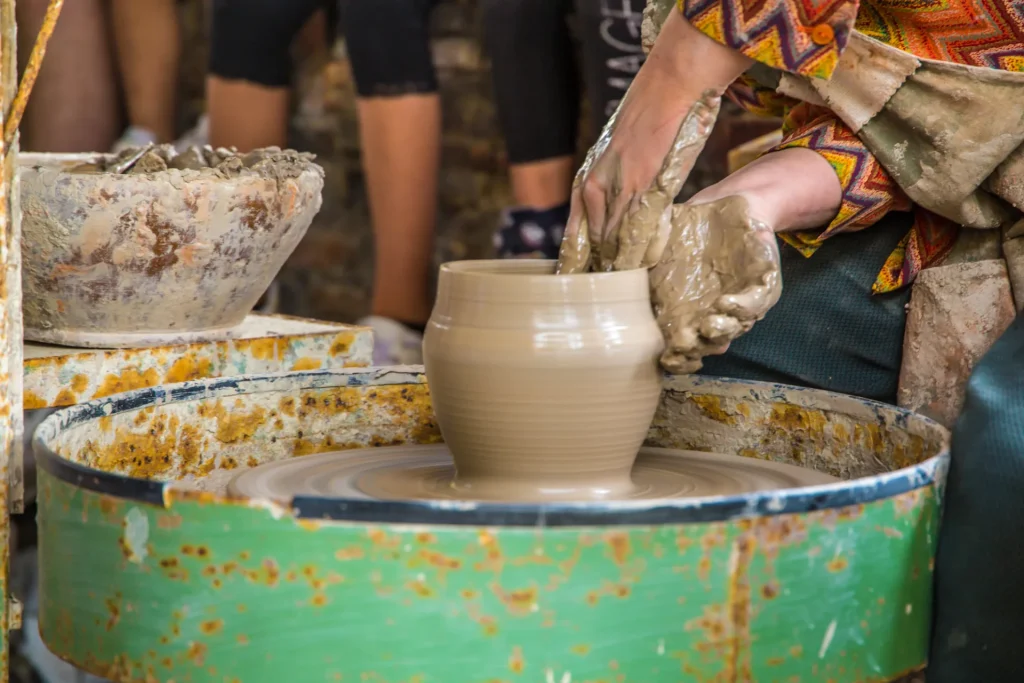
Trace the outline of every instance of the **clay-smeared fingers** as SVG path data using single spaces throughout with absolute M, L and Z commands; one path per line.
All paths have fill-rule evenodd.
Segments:
M 701 356 L 692 357 L 688 354 L 681 351 L 678 348 L 667 346 L 660 358 L 660 364 L 665 371 L 671 374 L 690 374 L 698 372 L 702 367 Z
M 718 341 L 731 339 L 743 332 L 743 324 L 734 317 L 728 315 L 716 314 L 706 316 L 698 328 L 700 335 L 710 343 Z
M 558 261 L 556 265 L 556 274 L 573 274 L 586 272 L 590 266 L 591 258 L 591 247 L 589 229 L 586 213 L 578 186 L 573 190 L 570 205 L 570 216 L 565 229 L 560 247 Z
M 589 241 L 591 264 L 594 270 L 600 270 L 600 257 L 607 219 L 607 186 L 605 181 L 599 174 L 600 159 L 589 171 L 581 186 L 581 192 L 583 211 L 586 217 L 587 234 Z
M 641 262 L 640 267 L 650 268 L 660 261 L 670 241 L 673 227 L 672 223 L 673 209 L 670 205 L 662 214 L 647 246 L 647 251 Z
M 613 270 L 628 270 L 652 265 L 661 257 L 659 252 L 650 263 L 645 263 L 648 253 L 671 202 L 657 191 L 649 191 L 634 199 L 628 208 L 617 232 L 617 248 L 614 254 Z
M 680 192 L 712 130 L 720 108 L 720 97 L 710 92 L 695 103 L 680 125 L 668 154 L 662 162 L 659 172 L 648 188 L 632 201 L 618 229 L 618 248 L 614 265 L 614 270 L 621 270 L 652 266 L 659 261 L 664 247 L 660 242 L 653 244 L 658 236 L 662 221 L 670 220 L 673 201 Z M 614 231 L 617 226 L 613 225 L 609 227 Z
M 781 292 L 781 283 L 777 285 L 755 285 L 747 288 L 738 293 L 721 296 L 715 303 L 715 309 L 731 317 L 742 320 L 752 319 L 757 320 L 764 316 L 771 307 L 777 302 Z

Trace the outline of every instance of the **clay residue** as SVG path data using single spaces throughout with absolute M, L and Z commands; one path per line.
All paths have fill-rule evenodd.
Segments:
M 661 165 L 657 175 L 645 190 L 620 187 L 624 176 L 622 150 L 616 147 L 617 111 L 611 118 L 576 175 L 573 188 L 573 205 L 581 208 L 571 213 L 560 249 L 557 273 L 570 274 L 594 271 L 627 270 L 651 266 L 659 262 L 669 234 L 674 200 L 678 195 L 713 129 L 721 108 L 721 93 L 707 91 L 696 101 L 680 123 L 676 136 Z M 584 196 L 603 187 L 618 188 L 616 197 L 608 197 L 604 206 L 582 201 Z
M 101 346 L 175 343 L 199 332 L 221 335 L 242 322 L 303 236 L 320 207 L 324 171 L 305 154 L 269 148 L 241 155 L 232 151 L 192 148 L 177 155 L 170 146 L 129 150 L 117 156 L 99 155 L 69 171 L 53 161 L 21 168 L 25 338 L 74 346 Z
M 192 474 L 188 474 L 173 482 L 172 486 L 177 489 L 215 494 L 224 496 L 228 495 L 228 488 L 231 481 L 244 472 L 250 469 L 249 467 L 240 467 L 236 469 L 220 469 L 214 470 L 207 475 L 199 476 Z
M 192 171 L 223 178 L 232 178 L 248 173 L 279 179 L 295 178 L 308 168 L 316 155 L 275 147 L 270 147 L 254 150 L 243 155 L 234 148 L 190 147 L 179 153 L 172 145 L 127 148 L 116 155 L 103 156 L 70 168 L 68 172 L 88 174 L 121 173 L 131 175 L 159 174 L 169 170 Z

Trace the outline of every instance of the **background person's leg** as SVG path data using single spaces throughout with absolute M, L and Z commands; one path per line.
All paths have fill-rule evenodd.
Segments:
M 181 42 L 176 0 L 111 0 L 112 21 L 118 65 L 127 109 L 129 128 L 122 138 L 127 144 L 168 143 L 174 139 L 175 132 L 177 90 Z
M 753 329 L 733 342 L 725 355 L 705 357 L 701 374 L 812 387 L 849 394 L 895 404 L 910 288 L 889 294 L 875 295 L 870 290 L 886 259 L 911 227 L 912 214 L 892 212 L 874 226 L 860 232 L 830 237 L 810 259 L 780 242 L 783 290 L 780 300 Z
M 21 124 L 21 146 L 24 151 L 47 152 L 91 152 L 108 150 L 119 133 L 119 102 L 103 0 L 73 0 L 64 5 Z M 16 4 L 18 31 L 19 64 L 24 65 L 30 53 L 47 7 L 49 0 L 20 0 Z
M 430 288 L 436 220 L 441 138 L 441 105 L 431 54 L 428 22 L 432 0 L 345 0 L 341 6 L 346 45 L 357 87 L 361 150 L 375 240 L 375 261 L 372 317 L 364 321 L 375 328 L 375 364 L 421 363 L 421 334 L 432 308 Z
M 292 69 L 291 47 L 293 40 L 305 24 L 322 5 L 322 0 L 214 0 L 212 8 L 211 49 L 207 93 L 210 143 L 215 147 L 236 147 L 243 152 L 266 146 L 286 146 L 287 140 Z
M 511 187 L 517 207 L 504 213 L 495 243 L 499 256 L 556 258 L 568 212 L 569 193 L 575 171 L 574 156 L 577 145 L 580 89 L 574 47 L 567 22 L 571 4 L 568 0 L 484 0 L 481 5 L 486 46 L 490 56 L 497 112 L 507 149 Z

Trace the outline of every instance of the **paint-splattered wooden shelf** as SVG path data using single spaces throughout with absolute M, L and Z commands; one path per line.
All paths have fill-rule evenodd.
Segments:
M 370 366 L 372 354 L 372 333 L 369 328 L 290 317 L 252 314 L 247 318 L 235 339 L 135 349 L 82 349 L 25 342 L 24 351 L 24 409 L 29 410 L 67 406 L 129 390 L 196 379 L 295 370 L 332 369 Z

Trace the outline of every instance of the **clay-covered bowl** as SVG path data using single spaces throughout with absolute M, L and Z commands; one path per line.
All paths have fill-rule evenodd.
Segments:
M 173 169 L 134 174 L 77 171 L 83 161 L 106 162 L 104 155 L 22 155 L 20 174 L 21 185 L 24 328 L 25 339 L 76 346 L 97 347 L 142 346 L 231 337 L 233 329 L 243 321 L 303 237 L 321 205 L 323 170 L 307 156 L 287 151 L 269 163 L 234 163 L 231 168 Z
M 553 261 L 463 261 L 441 266 L 435 307 L 424 337 L 425 366 L 438 425 L 455 461 L 457 476 L 453 485 L 467 498 L 510 500 L 580 500 L 627 496 L 632 488 L 630 471 L 656 410 L 661 390 L 661 373 L 657 362 L 664 343 L 651 309 L 647 270 L 555 276 Z

